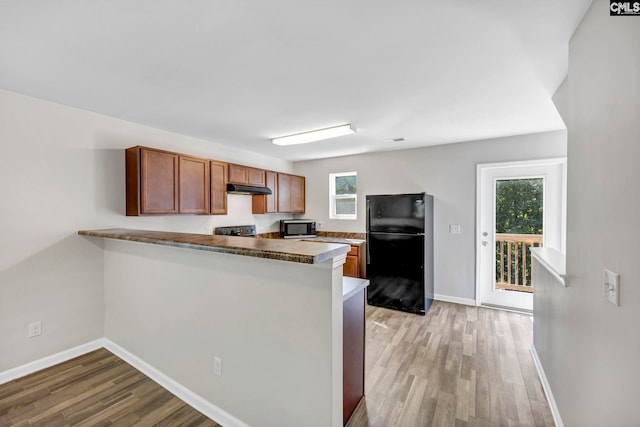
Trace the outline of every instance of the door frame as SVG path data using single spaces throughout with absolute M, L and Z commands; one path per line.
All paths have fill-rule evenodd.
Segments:
M 565 253 L 566 245 L 566 222 L 567 190 L 567 157 L 554 158 L 490 163 L 480 163 L 476 165 L 476 226 L 475 247 L 476 257 L 475 280 L 476 284 L 475 289 L 475 302 L 476 306 L 481 306 L 481 251 L 482 245 L 481 226 L 481 215 L 482 173 L 484 169 L 538 166 L 552 165 L 556 166 L 560 165 L 562 169 L 561 174 L 561 198 L 560 213 L 561 217 L 560 222 L 560 236 L 558 236 L 559 246 L 555 249 L 562 253 Z

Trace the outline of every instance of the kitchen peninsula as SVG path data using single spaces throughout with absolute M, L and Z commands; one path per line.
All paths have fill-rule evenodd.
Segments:
M 105 308 L 105 337 L 201 397 L 222 424 L 232 426 L 342 426 L 343 374 L 342 370 L 343 350 L 342 336 L 343 296 L 342 268 L 349 246 L 336 244 L 118 229 L 79 231 L 84 236 L 103 238 L 94 242 L 104 247 Z M 222 360 L 221 376 L 214 373 L 214 357 Z M 362 280 L 357 286 L 364 287 L 369 282 Z

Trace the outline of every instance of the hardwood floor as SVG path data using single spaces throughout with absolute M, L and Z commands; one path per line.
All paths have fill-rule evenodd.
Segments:
M 555 426 L 529 351 L 532 341 L 532 322 L 529 316 L 504 311 L 459 305 L 435 301 L 425 317 L 375 307 L 367 306 L 365 398 L 354 413 L 347 427 L 404 427 L 441 426 L 445 427 L 534 426 Z
M 347 427 L 486 427 L 553 426 L 553 420 L 529 352 L 532 339 L 532 324 L 529 316 L 509 312 L 438 302 L 434 302 L 426 317 L 367 306 L 366 397 L 356 411 Z M 103 348 L 91 353 L 0 386 L 0 426 L 131 426 L 135 425 L 184 426 L 218 426 L 135 369 Z
M 100 349 L 55 366 L 7 383 L 0 386 L 0 426 L 152 426 L 220 426 L 177 398 L 137 370 L 105 349 Z

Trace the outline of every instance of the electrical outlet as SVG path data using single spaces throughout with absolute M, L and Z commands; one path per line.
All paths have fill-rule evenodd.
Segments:
M 317 223 L 317 227 L 318 229 L 322 229 L 323 227 L 324 226 L 322 221 L 318 221 Z
M 222 366 L 222 362 L 220 358 L 218 357 L 214 357 L 214 374 L 217 376 L 221 376 Z
M 29 327 L 28 335 L 29 337 L 33 337 L 40 336 L 42 333 L 42 326 L 41 321 L 30 322 Z
M 452 234 L 460 234 L 461 232 L 461 226 L 458 224 L 450 224 L 449 228 L 449 232 Z
M 620 304 L 619 296 L 620 290 L 620 279 L 618 274 L 612 271 L 606 269 L 604 270 L 603 289 L 603 296 L 607 298 L 610 302 L 617 306 L 621 305 Z

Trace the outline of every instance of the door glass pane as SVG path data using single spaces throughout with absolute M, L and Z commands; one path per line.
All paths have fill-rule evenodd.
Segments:
M 508 179 L 496 181 L 495 194 L 496 205 L 495 210 L 496 271 L 494 284 L 495 288 L 507 291 L 533 292 L 531 280 L 531 262 L 530 247 L 542 247 L 543 235 L 543 206 L 544 182 L 543 178 L 531 178 L 529 179 Z

